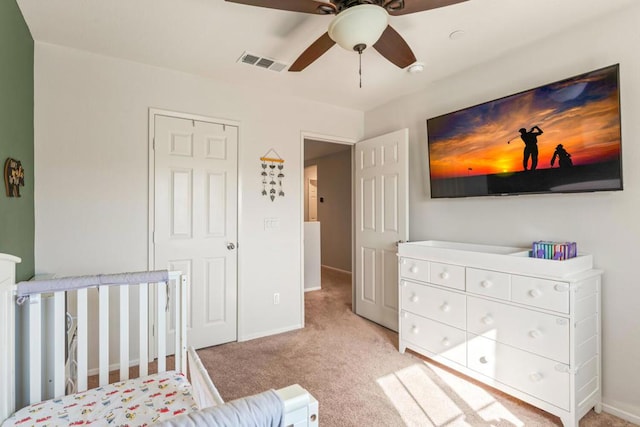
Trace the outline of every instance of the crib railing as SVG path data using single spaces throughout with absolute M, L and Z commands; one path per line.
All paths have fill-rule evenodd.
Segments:
M 15 305 L 15 265 L 21 262 L 20 258 L 6 254 L 0 253 L 0 423 L 13 412 L 15 407 Z
M 65 394 L 65 307 L 68 293 L 74 294 L 77 299 L 77 391 L 88 390 L 89 320 L 97 300 L 99 363 L 99 384 L 106 384 L 109 379 L 109 327 L 110 290 L 118 285 L 118 315 L 120 320 L 119 351 L 120 379 L 128 379 L 130 364 L 138 364 L 141 376 L 147 375 L 150 355 L 148 345 L 149 337 L 149 296 L 156 299 L 157 309 L 154 314 L 156 344 L 153 351 L 157 354 L 158 371 L 165 371 L 169 344 L 173 344 L 175 351 L 175 370 L 186 374 L 186 315 L 187 277 L 177 272 L 148 272 L 119 275 L 87 276 L 36 282 L 25 282 L 15 285 L 15 264 L 20 262 L 20 258 L 0 253 L 0 423 L 16 411 L 16 374 L 20 375 L 23 370 L 31 371 L 26 385 L 30 403 L 42 401 L 43 355 L 43 334 L 50 333 L 54 336 L 52 350 L 46 355 L 53 360 L 55 398 Z M 276 391 L 284 403 L 285 410 L 284 425 L 318 427 L 318 401 L 299 385 L 295 384 Z M 21 334 L 31 347 L 26 365 L 17 370 L 15 361 L 16 337 L 15 316 L 16 298 L 24 304 L 29 328 Z M 133 311 L 139 322 L 138 361 L 131 360 L 130 342 L 129 315 Z M 55 313 L 51 318 L 51 324 L 42 325 L 45 294 L 53 300 L 52 306 Z M 132 310 L 130 294 L 137 295 L 138 304 L 137 311 Z M 174 325 L 173 342 L 167 342 L 168 330 Z M 207 372 L 198 360 L 199 368 L 209 381 Z M 222 402 L 216 391 L 216 403 Z M 92 294 L 97 293 L 97 299 Z
M 47 315 L 47 319 L 52 319 L 52 325 L 45 324 L 53 334 L 53 349 L 45 355 L 50 359 L 46 365 L 54 367 L 48 377 L 53 383 L 53 397 L 64 396 L 67 381 L 66 374 L 66 305 L 68 294 L 75 293 L 76 307 L 77 384 L 74 391 L 82 392 L 88 389 L 89 361 L 90 310 L 97 310 L 97 322 L 98 382 L 100 386 L 109 384 L 110 358 L 110 330 L 114 307 L 118 312 L 119 322 L 119 380 L 129 379 L 129 368 L 133 365 L 139 366 L 139 376 L 147 376 L 150 357 L 150 343 L 154 342 L 149 335 L 149 297 L 156 298 L 155 323 L 155 348 L 151 349 L 157 356 L 157 372 L 165 372 L 167 354 L 175 349 L 175 370 L 186 374 L 186 313 L 187 277 L 179 272 L 158 271 L 109 275 L 87 276 L 39 281 L 20 282 L 17 286 L 17 302 L 26 305 L 29 327 L 25 338 L 28 343 L 28 379 L 26 395 L 30 404 L 43 401 L 43 344 L 45 340 L 43 328 L 43 294 L 51 293 L 53 314 Z M 138 324 L 137 360 L 132 360 L 130 345 L 132 323 Z M 117 285 L 118 302 L 115 308 L 109 291 Z M 137 294 L 137 307 L 130 307 L 130 293 Z M 168 330 L 173 326 L 173 343 L 167 343 Z M 97 308 L 92 302 L 96 298 L 89 298 L 92 292 L 97 293 Z M 130 312 L 137 318 L 137 322 L 132 322 Z

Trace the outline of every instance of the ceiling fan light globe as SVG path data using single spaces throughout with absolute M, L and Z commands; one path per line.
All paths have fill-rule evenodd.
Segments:
M 343 48 L 349 51 L 353 51 L 356 45 L 363 44 L 368 47 L 373 45 L 377 42 L 388 25 L 389 15 L 384 8 L 377 5 L 369 4 L 362 4 L 346 9 L 335 16 L 329 26 L 328 31 L 330 38 Z

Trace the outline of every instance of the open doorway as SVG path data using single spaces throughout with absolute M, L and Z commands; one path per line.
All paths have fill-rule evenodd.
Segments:
M 352 143 L 328 141 L 323 139 L 304 137 L 304 180 L 303 184 L 304 238 L 304 292 L 321 289 L 322 269 L 352 275 L 352 233 L 353 219 L 352 210 L 353 206 L 352 187 Z
M 305 166 L 317 165 L 316 188 L 318 219 L 320 223 L 320 264 L 338 271 L 344 271 L 350 277 L 352 296 L 352 308 L 358 315 L 394 330 L 398 329 L 398 303 L 397 242 L 408 240 L 408 154 L 409 132 L 406 128 L 357 142 L 305 133 L 301 134 L 302 153 L 301 160 Z M 326 155 L 315 155 L 311 152 L 316 142 L 349 145 L 348 165 L 331 165 L 322 172 L 321 163 L 332 156 Z M 325 197 L 324 181 L 326 176 L 340 187 L 339 191 L 347 191 L 349 201 L 340 208 L 328 202 L 334 198 Z M 347 268 L 331 265 L 328 257 L 336 256 L 336 252 L 328 250 L 339 240 L 346 238 L 347 243 L 341 246 L 351 253 L 342 259 L 348 260 Z M 345 222 L 337 222 L 322 217 L 327 214 L 344 214 Z M 327 227 L 335 224 L 347 224 L 347 231 L 335 230 L 328 232 Z M 301 250 L 305 255 L 306 237 L 302 229 Z M 306 256 L 303 256 L 301 280 L 304 284 Z M 337 178 L 341 172 L 347 173 L 347 177 Z M 302 304 L 304 306 L 304 292 L 300 292 Z M 301 190 L 301 200 L 308 199 Z M 345 148 L 328 145 L 328 149 Z M 299 179 L 305 179 L 302 172 Z M 303 216 L 304 207 L 300 206 Z

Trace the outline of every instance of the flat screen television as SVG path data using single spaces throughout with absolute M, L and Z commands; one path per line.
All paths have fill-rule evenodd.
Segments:
M 622 190 L 621 135 L 619 88 L 619 65 L 617 64 L 526 91 L 429 119 L 427 125 L 431 198 L 442 198 L 541 193 L 562 193 Z

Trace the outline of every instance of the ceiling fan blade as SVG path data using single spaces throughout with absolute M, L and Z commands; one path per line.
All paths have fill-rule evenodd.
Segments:
M 321 56 L 336 43 L 329 37 L 328 33 L 325 33 L 307 48 L 290 67 L 287 71 L 294 72 L 298 72 L 303 70 Z
M 225 0 L 229 2 L 247 5 L 283 10 L 307 13 L 316 14 L 329 14 L 336 13 L 336 7 L 329 0 Z
M 410 47 L 398 32 L 394 30 L 391 26 L 387 26 L 380 38 L 373 46 L 378 52 L 388 60 L 400 68 L 404 68 L 416 62 L 416 58 Z
M 390 6 L 387 9 L 390 15 L 396 16 L 400 15 L 404 15 L 417 12 L 425 11 L 464 2 L 469 0 L 404 0 L 404 7 L 400 9 L 394 9 L 393 7 L 396 0 L 391 0 L 386 4 Z M 401 2 L 397 3 L 401 5 Z

